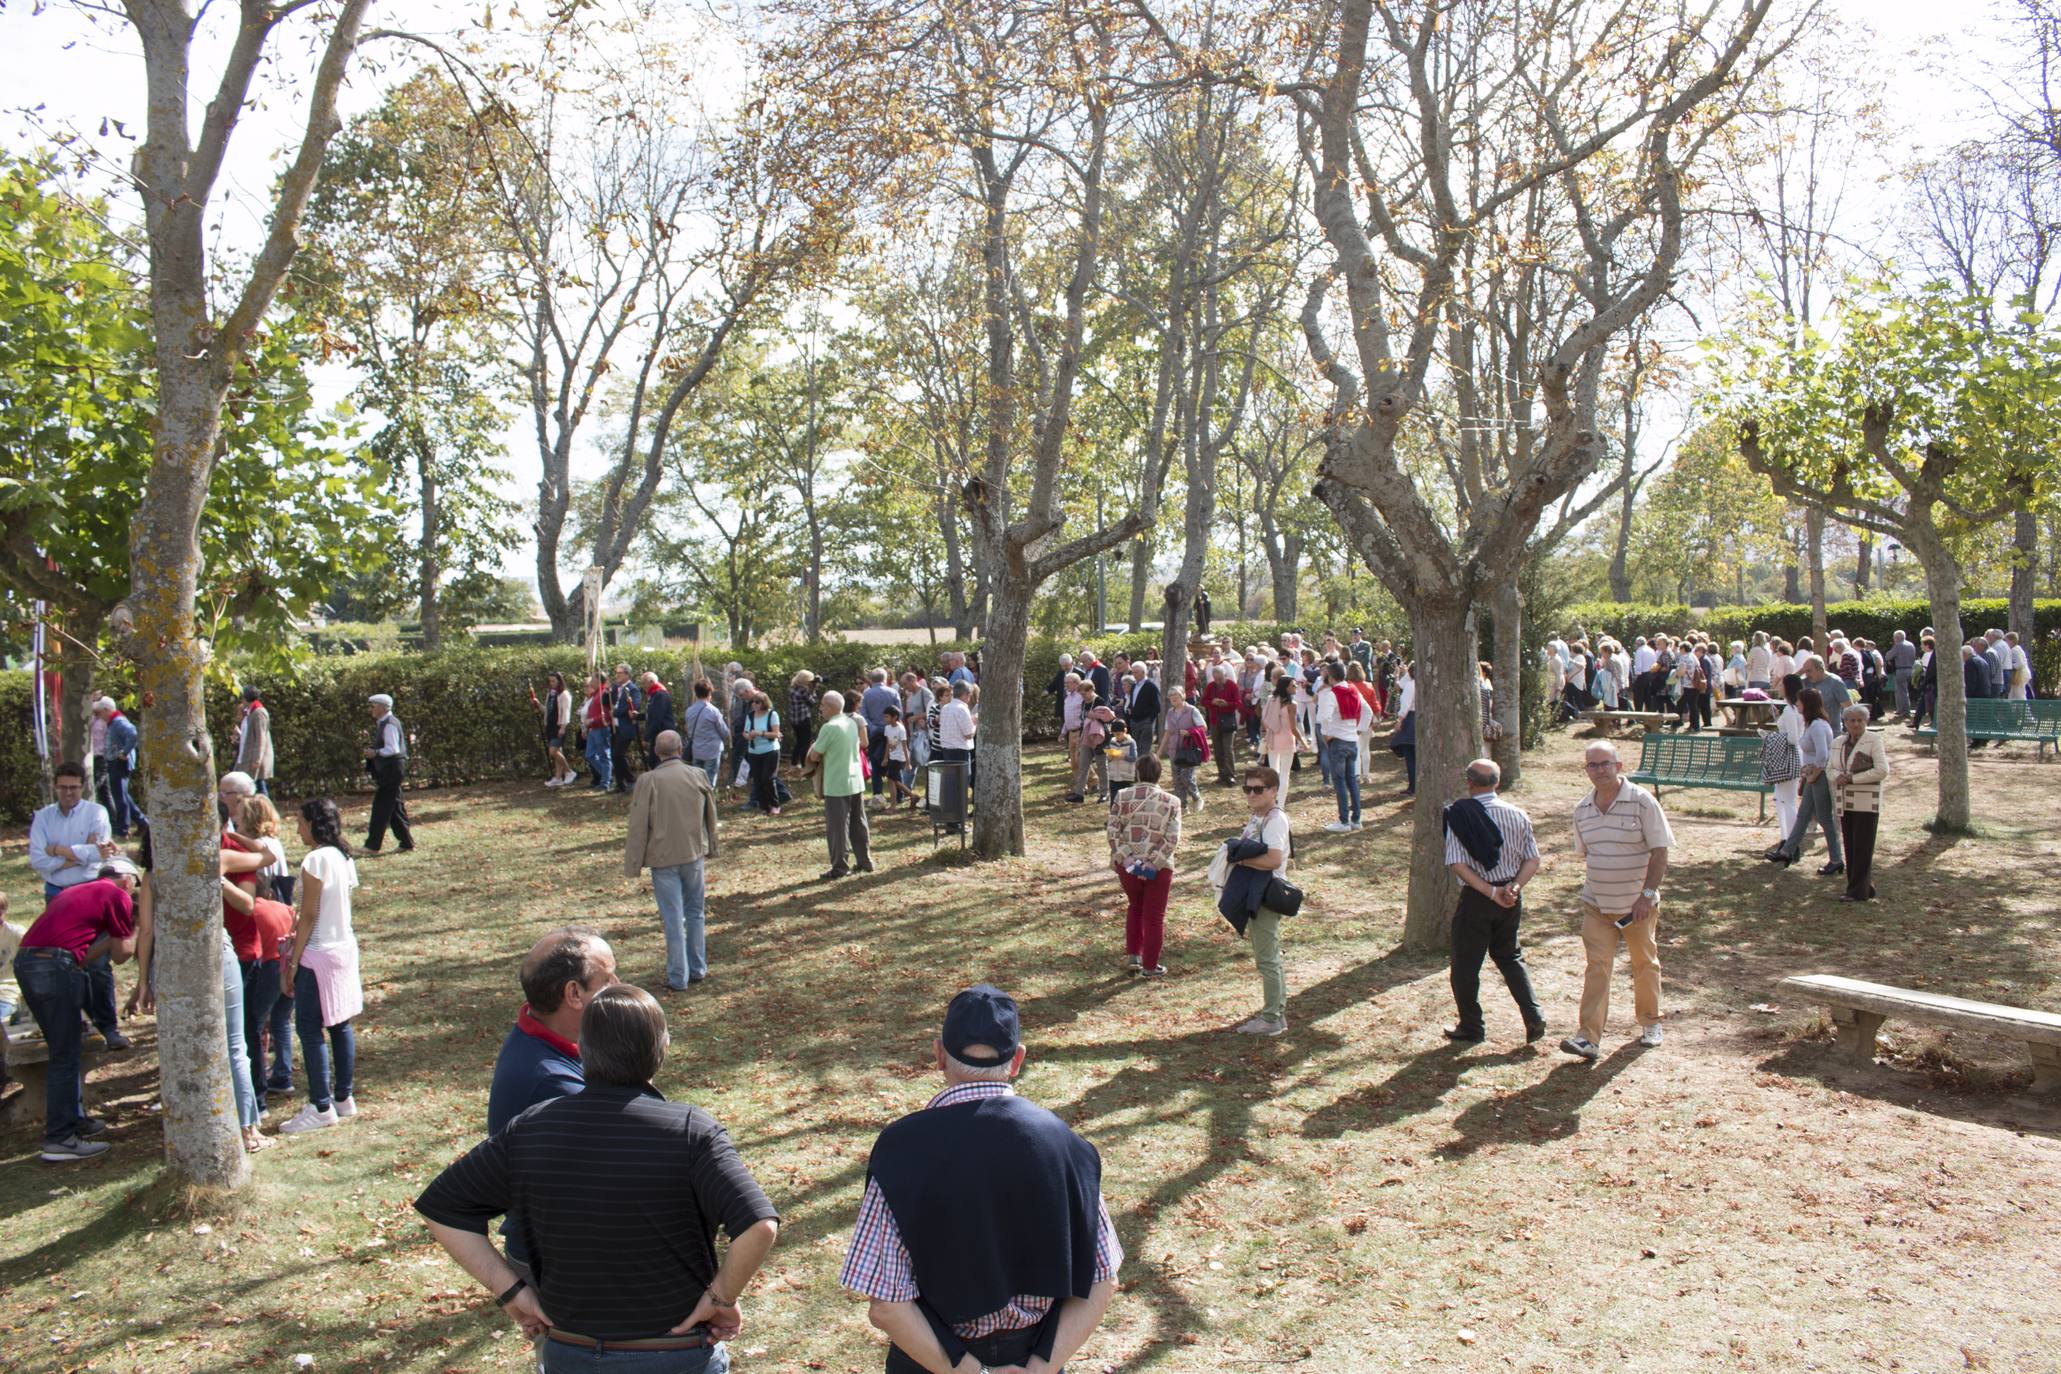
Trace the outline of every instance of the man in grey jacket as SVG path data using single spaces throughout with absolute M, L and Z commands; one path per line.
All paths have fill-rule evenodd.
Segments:
M 704 860 L 717 855 L 717 813 L 715 792 L 706 774 L 684 762 L 682 736 L 668 729 L 653 742 L 659 763 L 636 780 L 630 808 L 624 862 L 625 877 L 634 878 L 648 866 L 665 933 L 667 952 L 667 987 L 678 992 L 705 979 L 708 970 L 704 934 Z
M 274 750 L 270 727 L 269 712 L 263 703 L 258 689 L 253 683 L 242 687 L 243 714 L 240 726 L 235 769 L 248 775 L 253 781 L 257 794 L 269 796 L 269 782 L 274 770 Z

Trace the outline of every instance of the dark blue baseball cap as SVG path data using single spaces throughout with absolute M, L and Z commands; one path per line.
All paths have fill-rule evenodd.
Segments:
M 992 1068 L 1005 1064 L 1012 1058 L 1020 1043 L 1020 1028 L 1017 1005 L 1011 997 L 992 985 L 980 984 L 962 991 L 950 1003 L 943 1022 L 941 1039 L 948 1054 L 959 1062 L 978 1068 Z M 968 1054 L 967 1047 L 982 1045 L 993 1051 L 992 1055 Z

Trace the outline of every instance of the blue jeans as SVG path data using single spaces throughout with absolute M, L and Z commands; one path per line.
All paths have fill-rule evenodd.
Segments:
M 727 1374 L 731 1367 L 726 1345 L 690 1350 L 592 1349 L 546 1340 L 540 1343 L 540 1365 L 546 1374 Z
M 612 784 L 611 740 L 608 731 L 590 729 L 585 736 L 584 753 L 593 775 L 592 785 L 598 789 L 607 790 Z
M 263 1046 L 268 1027 L 275 1019 L 281 999 L 278 958 L 240 963 L 245 1048 L 248 1056 L 253 1095 L 261 1109 L 267 1090 L 267 1077 Z M 273 1044 L 275 1061 L 285 1046 L 279 1042 L 285 1037 L 283 1030 Z M 290 1091 L 290 1050 L 286 1050 L 287 1060 L 284 1091 Z M 291 1005 L 289 1001 L 285 1015 L 290 1025 Z
M 228 1054 L 239 1124 L 245 1127 L 257 1126 L 260 1118 L 260 1102 L 252 1076 L 252 1068 L 248 1048 L 243 973 L 225 929 L 223 933 L 223 976 L 224 1012 Z M 275 990 L 277 985 L 277 972 L 275 966 L 273 979 Z
M 296 970 L 294 1010 L 308 1086 L 308 1101 L 319 1109 L 331 1108 L 336 1099 L 352 1097 L 354 1088 L 355 1038 L 350 1022 L 324 1028 L 319 991 L 315 974 L 303 965 Z M 334 1083 L 331 1078 L 333 1054 Z
M 108 767 L 107 774 L 111 828 L 114 837 L 125 838 L 129 835 L 132 823 L 139 813 L 130 796 L 129 779 L 132 769 L 126 758 L 111 757 L 107 759 Z
M 1327 760 L 1328 779 L 1334 786 L 1340 822 L 1359 823 L 1361 816 L 1358 769 L 1358 745 L 1356 740 L 1333 738 L 1326 741 L 1322 757 Z
M 703 770 L 711 785 L 720 789 L 721 769 L 723 754 L 719 749 L 711 756 L 697 757 L 690 759 L 690 764 Z
M 14 968 L 23 996 L 49 1047 L 45 1083 L 46 1114 L 45 1143 L 56 1143 L 75 1135 L 85 1119 L 82 1092 L 82 1040 L 81 1013 L 87 1000 L 87 977 L 82 967 L 70 955 L 21 952 L 15 957 Z
M 686 864 L 653 867 L 650 872 L 663 926 L 667 952 L 667 985 L 681 990 L 708 973 L 704 935 L 704 862 L 698 859 Z

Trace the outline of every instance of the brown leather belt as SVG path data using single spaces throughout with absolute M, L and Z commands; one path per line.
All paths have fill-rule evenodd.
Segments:
M 708 1335 L 704 1327 L 683 1334 L 654 1337 L 604 1340 L 551 1328 L 546 1334 L 551 1341 L 601 1352 L 608 1350 L 630 1350 L 675 1351 L 701 1349 L 716 1344 Z

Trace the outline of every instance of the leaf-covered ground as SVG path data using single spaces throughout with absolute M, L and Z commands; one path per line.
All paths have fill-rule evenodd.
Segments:
M 928 1042 L 950 992 L 984 978 L 1016 992 L 1031 1049 L 1021 1086 L 1096 1142 L 1128 1258 L 1112 1314 L 1074 1368 L 1139 1370 L 2053 1370 L 2061 1302 L 2061 1112 L 2022 1093 L 2023 1046 L 1890 1024 L 1884 1067 L 1842 1067 L 1809 1008 L 1775 992 L 1785 972 L 1834 971 L 2024 1005 L 2055 1007 L 2061 766 L 2034 764 L 2026 746 L 1976 756 L 1977 839 L 1929 838 L 1932 763 L 1897 738 L 1875 906 L 1852 908 L 1807 864 L 1782 872 L 1751 857 L 1769 841 L 1750 801 L 1712 792 L 1667 795 L 1680 841 L 1662 925 L 1667 1045 L 1638 1051 L 1623 971 L 1604 1058 L 1592 1067 L 1522 1043 L 1516 1013 L 1487 969 L 1488 1045 L 1457 1050 L 1437 1034 L 1451 1012 L 1442 964 L 1396 953 L 1409 815 L 1385 751 L 1362 835 L 1331 837 L 1312 764 L 1292 798 L 1308 905 L 1287 927 L 1291 1032 L 1268 1042 L 1226 1033 L 1258 1004 L 1247 951 L 1212 914 L 1201 877 L 1207 841 L 1236 823 L 1237 793 L 1211 788 L 1182 857 L 1163 983 L 1136 983 L 1121 971 L 1121 916 L 1094 806 L 1066 806 L 1049 747 L 1033 756 L 1028 857 L 983 868 L 932 851 L 929 827 L 907 813 L 876 818 L 878 873 L 825 886 L 819 813 L 806 801 L 774 820 L 725 809 L 724 856 L 710 871 L 712 979 L 667 999 L 674 1043 L 659 1086 L 722 1118 L 785 1217 L 779 1246 L 748 1297 L 741 1369 L 878 1370 L 881 1344 L 834 1281 L 874 1132 L 933 1091 Z M 646 884 L 620 878 L 620 801 L 535 786 L 418 794 L 419 851 L 365 862 L 357 912 L 371 1002 L 360 1024 L 359 1120 L 264 1153 L 249 1206 L 237 1217 L 182 1222 L 160 1200 L 150 1024 L 136 1054 L 95 1068 L 88 1103 L 114 1123 L 112 1156 L 63 1169 L 34 1161 L 41 1102 L 15 1103 L 0 1139 L 0 1370 L 286 1370 L 305 1352 L 317 1371 L 515 1371 L 525 1366 L 514 1330 L 428 1240 L 408 1201 L 482 1130 L 489 1065 L 519 999 L 514 966 L 537 932 L 564 920 L 598 925 L 632 981 L 661 985 L 662 943 Z M 1581 964 L 1566 816 L 1582 784 L 1577 741 L 1560 735 L 1531 760 L 1522 789 L 1550 861 L 1529 897 L 1526 946 L 1557 1039 L 1571 1028 Z M 28 889 L 18 838 L 5 854 L 17 906 Z

